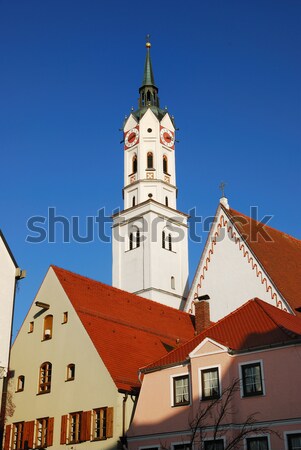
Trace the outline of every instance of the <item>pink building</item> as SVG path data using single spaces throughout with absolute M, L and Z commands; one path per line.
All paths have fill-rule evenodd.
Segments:
M 182 450 L 190 448 L 200 448 L 207 450 L 219 450 L 233 448 L 251 450 L 296 450 L 301 448 L 301 392 L 300 388 L 301 370 L 301 320 L 259 299 L 253 299 L 248 302 L 177 349 L 141 370 L 143 381 L 134 419 L 128 433 L 128 446 L 130 450 L 146 449 L 150 450 L 159 449 Z M 195 307 L 206 311 L 202 301 Z

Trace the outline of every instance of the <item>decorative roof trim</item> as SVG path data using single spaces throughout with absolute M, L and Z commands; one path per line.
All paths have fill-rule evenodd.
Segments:
M 221 209 L 221 214 L 219 222 L 217 225 L 217 229 L 211 239 L 211 246 L 209 240 L 209 249 L 206 254 L 205 261 L 200 269 L 201 274 L 198 274 L 199 280 L 196 286 L 193 298 L 195 300 L 198 296 L 197 290 L 202 287 L 202 283 L 205 278 L 205 275 L 208 270 L 214 251 L 215 246 L 223 228 L 226 228 L 228 235 L 230 235 L 231 240 L 235 242 L 239 249 L 242 253 L 244 258 L 247 258 L 247 262 L 251 265 L 252 270 L 256 272 L 256 277 L 260 279 L 261 284 L 265 286 L 266 292 L 270 292 L 271 300 L 275 300 L 275 306 L 282 310 L 288 312 L 287 304 L 284 305 L 284 300 L 280 298 L 271 282 L 268 279 L 256 258 L 253 254 L 246 241 L 241 237 L 239 232 L 231 220 L 223 213 L 223 209 Z

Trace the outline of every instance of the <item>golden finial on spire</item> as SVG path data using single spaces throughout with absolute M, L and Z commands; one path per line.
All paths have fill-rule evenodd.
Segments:
M 151 47 L 150 38 L 150 34 L 147 34 L 146 37 L 146 47 L 149 48 Z

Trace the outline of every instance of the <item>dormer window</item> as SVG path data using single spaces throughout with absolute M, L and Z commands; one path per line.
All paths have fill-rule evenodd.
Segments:
M 44 319 L 43 337 L 43 340 L 48 340 L 52 338 L 53 317 L 52 315 L 47 315 Z

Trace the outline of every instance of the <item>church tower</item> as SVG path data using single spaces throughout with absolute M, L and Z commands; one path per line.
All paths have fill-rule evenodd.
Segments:
M 175 163 L 175 129 L 173 117 L 167 111 L 160 108 L 158 92 L 153 73 L 150 53 L 151 43 L 147 42 L 143 81 L 139 91 L 138 109 L 132 112 L 125 121 L 123 129 L 124 135 L 124 186 L 123 190 L 124 210 L 113 215 L 113 286 L 176 308 L 183 308 L 188 292 L 188 264 L 187 215 L 177 210 L 177 193 Z

